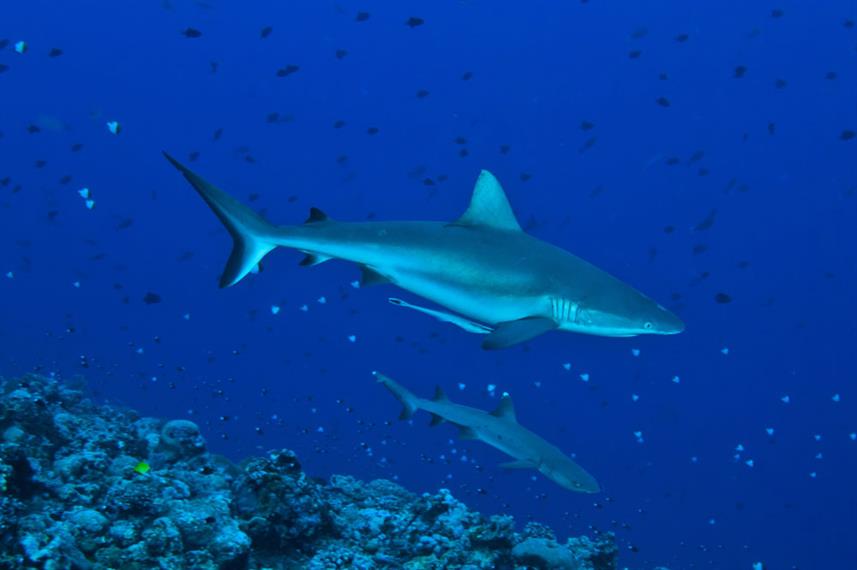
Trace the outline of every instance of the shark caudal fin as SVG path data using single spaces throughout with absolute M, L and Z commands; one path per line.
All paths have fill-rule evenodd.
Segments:
M 378 382 L 383 384 L 400 402 L 404 406 L 399 418 L 403 420 L 408 419 L 419 409 L 418 402 L 418 398 L 408 390 L 390 378 L 378 372 L 372 372 Z
M 249 208 L 218 188 L 209 183 L 165 152 L 166 159 L 181 172 L 224 225 L 233 239 L 233 248 L 220 280 L 220 287 L 227 287 L 235 284 L 255 268 L 265 255 L 275 248 L 276 227 Z

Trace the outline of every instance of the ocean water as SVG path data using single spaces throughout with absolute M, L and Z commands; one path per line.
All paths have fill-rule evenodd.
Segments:
M 83 374 L 94 397 L 158 416 L 192 419 L 201 426 L 211 449 L 236 460 L 282 446 L 296 451 L 308 473 L 394 479 L 416 493 L 445 487 L 474 509 L 550 524 L 561 536 L 615 530 L 625 568 L 857 568 L 857 294 L 857 8 L 853 2 L 486 2 L 228 2 L 221 0 L 139 2 L 4 0 L 0 6 L 0 323 L 0 375 L 12 376 L 35 370 L 68 378 Z M 267 256 L 262 271 L 225 290 L 217 287 L 231 238 L 161 153 L 163 149 L 278 224 L 298 224 L 317 206 L 335 220 L 453 220 L 463 213 L 481 168 L 496 174 L 525 230 L 608 271 L 677 313 L 688 326 L 681 335 L 610 338 L 554 332 L 502 351 L 482 351 L 478 336 L 386 302 L 390 296 L 430 305 L 390 285 L 357 289 L 355 265 L 334 261 L 310 268 L 297 266 L 302 254 L 280 248 Z M 429 427 L 426 413 L 398 422 L 399 405 L 371 376 L 379 369 L 426 398 L 440 385 L 452 400 L 490 411 L 504 391 L 512 395 L 520 423 L 567 451 L 600 481 L 601 494 L 571 494 L 533 471 L 499 469 L 506 456 L 478 442 L 459 441 L 452 426 Z

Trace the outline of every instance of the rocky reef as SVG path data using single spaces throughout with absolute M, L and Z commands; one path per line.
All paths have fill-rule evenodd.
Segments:
M 511 516 L 486 517 L 471 511 L 443 488 L 434 494 L 415 495 L 388 480 L 361 482 L 347 476 L 335 476 L 323 483 L 306 475 L 294 453 L 280 449 L 236 464 L 207 451 L 205 441 L 194 422 L 140 417 L 131 410 L 96 405 L 86 398 L 83 390 L 43 376 L 32 375 L 0 382 L 0 568 L 89 569 L 335 569 L 526 569 L 608 570 L 616 567 L 616 548 L 609 533 L 592 540 L 582 536 L 560 543 L 549 528 L 532 522 L 518 532 Z

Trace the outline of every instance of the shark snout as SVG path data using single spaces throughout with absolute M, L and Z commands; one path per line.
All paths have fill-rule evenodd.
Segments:
M 681 333 L 685 330 L 686 326 L 684 322 L 676 315 L 670 311 L 660 306 L 661 314 L 658 319 L 657 327 L 660 334 L 669 335 Z

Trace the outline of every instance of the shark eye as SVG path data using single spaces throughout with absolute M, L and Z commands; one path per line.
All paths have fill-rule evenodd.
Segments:
M 653 327 L 653 323 L 648 321 L 643 324 L 643 328 L 646 330 L 651 330 Z

